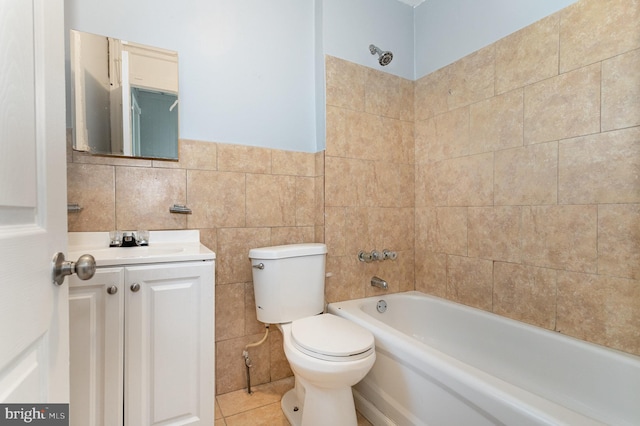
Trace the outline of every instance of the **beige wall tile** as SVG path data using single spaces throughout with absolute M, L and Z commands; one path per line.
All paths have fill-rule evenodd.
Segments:
M 357 253 L 344 256 L 333 256 L 329 255 L 327 258 L 326 271 L 328 275 L 325 284 L 325 298 L 327 303 L 356 299 L 364 297 L 364 282 L 359 281 L 357 277 L 360 270 L 364 270 L 366 266 L 357 260 Z
M 259 334 L 265 332 L 265 325 L 257 320 L 257 315 L 256 308 L 254 287 L 252 282 L 244 283 L 244 320 L 243 324 L 244 326 L 243 335 Z M 223 318 L 225 322 L 230 320 Z
M 493 263 L 491 260 L 487 260 L 449 255 L 447 258 L 447 298 L 463 304 L 492 312 Z
M 437 177 L 434 170 L 437 168 L 438 163 L 435 163 L 435 168 L 433 164 L 421 164 L 415 163 L 415 201 L 414 203 L 416 208 L 432 206 L 436 205 L 437 197 L 436 191 L 437 187 L 435 181 Z
M 438 207 L 436 208 L 422 208 L 416 209 L 416 249 L 429 252 L 434 252 L 452 254 L 463 256 L 467 255 L 467 207 Z
M 506 207 L 469 207 L 468 212 L 468 256 L 473 257 L 519 263 L 521 259 L 521 207 L 514 206 Z
M 635 354 L 640 354 L 640 282 L 631 280 L 604 276 L 559 271 L 558 276 L 558 301 L 556 330 L 571 336 Z
M 316 198 L 315 187 L 316 179 L 313 177 L 295 177 L 295 225 L 300 226 L 313 226 L 315 223 L 315 218 Z
M 415 257 L 415 290 L 434 295 L 443 298 L 447 296 L 447 255 L 442 253 L 436 253 L 420 250 L 416 248 Z
M 346 249 L 346 207 L 331 207 L 327 206 L 325 210 L 325 242 L 329 253 L 334 256 L 342 256 L 347 254 Z
M 543 142 L 595 133 L 600 130 L 600 91 L 601 67 L 598 63 L 525 87 L 524 142 L 528 144 Z
M 457 109 L 434 117 L 435 130 L 435 134 L 427 134 L 428 141 L 420 143 L 426 147 L 426 156 L 429 161 L 439 161 L 445 159 L 454 158 L 470 154 L 469 117 L 469 107 Z
M 554 270 L 509 263 L 496 262 L 494 266 L 493 309 L 494 313 L 548 329 L 553 330 L 555 326 L 556 314 L 556 271 Z
M 255 173 L 271 173 L 272 168 L 271 149 L 256 147 L 228 144 L 218 144 L 217 154 L 218 158 L 218 170 L 225 171 Z
M 375 248 L 375 236 L 369 231 L 374 227 L 370 222 L 372 218 L 369 207 L 348 207 L 346 210 L 345 245 L 346 255 L 355 257 L 360 250 L 370 251 Z
M 294 227 L 277 227 L 271 228 L 271 240 L 270 245 L 278 245 L 317 242 L 323 242 L 315 240 L 315 228 L 312 226 L 296 226 Z
M 217 230 L 214 228 L 207 229 L 199 229 L 201 243 L 211 250 L 215 252 L 217 249 Z
M 248 256 L 249 250 L 253 248 L 266 247 L 271 245 L 271 236 L 269 228 L 222 228 L 218 230 L 218 246 L 216 250 L 216 285 L 244 282 L 248 282 L 252 281 L 252 270 L 250 260 Z
M 402 136 L 400 142 L 400 147 L 395 148 L 391 147 L 393 155 L 392 161 L 400 163 L 409 164 L 413 165 L 415 161 L 415 152 L 414 129 L 414 122 L 400 122 L 400 131 Z
M 339 106 L 359 111 L 365 111 L 365 71 L 366 67 L 340 59 L 331 56 L 325 55 L 326 89 L 326 101 L 327 105 Z
M 217 144 L 212 142 L 199 141 L 183 139 L 179 139 L 179 161 L 170 161 L 152 160 L 153 167 L 166 168 L 196 169 L 203 170 L 217 170 Z
M 68 213 L 68 230 L 72 232 L 101 231 L 116 230 L 115 179 L 115 170 L 114 166 L 70 163 L 67 166 L 67 199 L 69 203 L 77 203 L 82 209 L 79 213 Z
M 401 97 L 400 112 L 399 119 L 404 121 L 413 122 L 414 120 L 414 96 L 415 82 L 411 80 L 400 78 L 400 87 Z
M 225 172 L 191 170 L 187 172 L 187 205 L 191 208 L 193 213 L 187 219 L 189 228 L 240 227 L 245 226 L 245 174 Z
M 360 205 L 360 201 L 366 204 L 367 188 L 373 186 L 368 180 L 373 178 L 373 172 L 369 162 L 358 160 L 327 156 L 325 160 L 325 202 L 327 206 L 353 206 Z
M 560 29 L 560 72 L 565 72 L 586 65 L 591 64 L 640 47 L 640 4 L 635 0 L 581 0 L 559 12 L 561 20 Z
M 415 82 L 414 103 L 414 121 L 424 120 L 449 110 L 448 101 L 449 94 L 448 91 L 450 87 L 449 82 L 450 80 L 451 66 L 448 66 L 422 77 Z
M 544 79 L 558 75 L 559 35 L 559 14 L 554 14 L 524 28 L 496 42 L 496 93 L 502 93 L 534 83 Z
M 424 164 L 435 161 L 431 157 L 431 150 L 434 150 L 431 146 L 437 143 L 436 128 L 436 122 L 434 118 L 430 118 L 415 122 L 415 162 L 418 164 Z
M 428 186 L 429 194 L 425 194 L 428 199 L 432 200 L 435 205 L 444 206 L 487 206 L 493 204 L 493 153 L 488 153 L 452 159 L 432 164 L 429 169 L 428 176 L 429 181 Z
M 316 176 L 315 163 L 315 153 L 298 152 L 278 150 L 272 150 L 271 156 L 272 158 L 272 174 L 278 174 L 300 176 L 312 177 Z
M 635 50 L 603 62 L 602 67 L 602 131 L 640 125 L 640 72 L 640 49 Z
M 380 161 L 402 163 L 407 163 L 407 155 L 410 151 L 412 157 L 413 149 L 412 139 L 410 145 L 406 139 L 408 135 L 404 134 L 409 130 L 412 138 L 412 124 L 395 119 L 383 117 L 380 118 L 382 129 L 379 133 L 375 135 L 377 151 L 372 159 Z M 371 150 L 373 147 L 367 147 L 367 150 Z
M 496 205 L 550 204 L 555 204 L 557 200 L 558 174 L 558 145 L 554 142 L 539 144 L 495 152 L 494 188 Z
M 215 340 L 220 341 L 240 337 L 245 335 L 245 283 L 217 285 L 215 289 L 215 314 L 216 318 L 215 327 Z
M 216 342 L 216 393 L 221 394 L 241 389 L 246 386 L 246 378 L 244 361 L 241 355 L 244 348 L 247 344 L 257 342 L 263 337 L 263 333 L 253 335 L 249 335 L 238 338 Z M 262 345 L 251 349 L 250 357 L 254 360 L 260 360 L 260 362 L 254 362 L 254 367 L 251 372 L 252 385 L 256 385 L 269 382 L 270 380 L 270 351 L 269 345 Z
M 447 101 L 449 110 L 459 108 L 494 96 L 495 64 L 495 45 L 492 44 L 466 56 L 450 65 L 451 69 L 448 75 L 450 77 Z
M 246 197 L 246 216 L 247 226 L 251 227 L 268 226 L 294 226 L 296 223 L 296 178 L 291 176 L 247 174 L 246 179 L 247 184 Z
M 598 205 L 598 273 L 613 276 L 630 278 L 640 280 L 640 204 L 616 204 L 614 205 Z
M 414 241 L 416 253 L 428 252 L 430 247 L 435 246 L 436 236 L 435 229 L 432 227 L 433 223 L 437 220 L 435 207 L 426 207 L 420 206 L 415 208 L 415 241 Z
M 372 243 L 380 252 L 385 248 L 396 251 L 405 250 L 413 250 L 414 246 L 413 242 L 415 233 L 414 226 L 414 208 L 405 208 L 398 207 L 394 208 L 373 208 L 367 209 L 369 226 L 368 233 L 372 235 Z
M 399 119 L 401 109 L 403 105 L 402 97 L 403 93 L 400 89 L 401 78 L 388 73 L 365 67 L 365 112 L 380 116 Z
M 288 377 L 293 376 L 293 374 L 288 361 L 284 352 L 283 338 L 281 333 L 276 326 L 271 326 L 269 334 L 270 362 L 270 378 L 272 382 L 278 380 Z
M 596 273 L 597 267 L 597 207 L 588 205 L 580 206 L 539 206 L 523 207 L 523 242 L 522 246 L 523 262 L 530 265 L 575 271 Z
M 367 197 L 366 202 L 359 201 L 363 204 L 379 207 L 412 207 L 414 203 L 414 183 L 415 181 L 413 167 L 404 164 L 384 162 L 380 161 L 372 164 L 373 172 L 373 177 L 366 186 L 367 191 Z
M 402 136 L 400 129 L 400 121 L 379 116 L 359 111 L 354 111 L 347 109 L 327 106 L 327 155 L 358 159 L 377 160 L 388 159 L 387 155 L 390 147 L 396 150 L 401 148 Z
M 169 208 L 174 204 L 186 204 L 186 170 L 130 167 L 117 166 L 115 175 L 116 209 L 116 227 L 121 230 L 150 229 L 185 229 L 187 222 L 185 215 L 169 213 Z
M 470 106 L 469 137 L 469 154 L 494 151 L 523 145 L 523 114 L 524 104 L 523 91 L 519 89 L 477 103 Z
M 560 142 L 559 149 L 558 194 L 558 202 L 564 204 L 609 203 L 627 203 L 640 202 L 640 183 L 637 178 L 640 167 L 640 127 L 582 137 Z

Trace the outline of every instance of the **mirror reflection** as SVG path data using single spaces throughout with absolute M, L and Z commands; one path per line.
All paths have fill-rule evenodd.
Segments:
M 71 30 L 70 40 L 74 149 L 94 154 L 178 160 L 178 56 L 176 52 L 104 36 Z

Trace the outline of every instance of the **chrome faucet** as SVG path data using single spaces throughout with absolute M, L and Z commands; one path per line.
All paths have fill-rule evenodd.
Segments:
M 149 238 L 149 232 L 145 230 L 140 230 L 136 232 L 110 231 L 110 247 L 126 247 L 147 246 Z
M 386 290 L 387 288 L 388 290 L 388 283 L 384 280 L 376 276 L 373 276 L 371 279 L 371 286 L 378 287 Z

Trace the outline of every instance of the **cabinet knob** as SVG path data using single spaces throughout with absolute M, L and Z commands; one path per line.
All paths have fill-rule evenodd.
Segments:
M 107 287 L 107 293 L 111 295 L 116 294 L 118 290 L 118 288 L 114 285 Z
M 130 287 L 131 291 L 136 292 L 138 292 L 140 289 L 140 284 L 138 283 L 133 283 Z

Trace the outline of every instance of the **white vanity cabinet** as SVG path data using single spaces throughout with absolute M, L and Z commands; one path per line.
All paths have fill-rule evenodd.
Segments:
M 79 280 L 76 275 L 69 276 L 70 381 L 70 425 L 123 425 L 124 341 L 124 268 L 120 267 L 98 268 L 94 277 L 86 281 Z
M 210 251 L 211 259 L 153 263 L 142 263 L 152 259 L 137 259 L 137 263 L 121 265 L 100 265 L 100 258 L 96 258 L 98 266 L 95 277 L 83 282 L 74 276 L 69 276 L 70 296 L 71 394 L 70 425 L 122 425 L 126 426 L 163 425 L 212 425 L 214 417 L 214 255 Z

